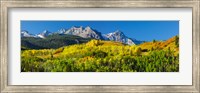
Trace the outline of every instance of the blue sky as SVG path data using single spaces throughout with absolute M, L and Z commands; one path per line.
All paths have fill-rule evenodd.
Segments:
M 55 32 L 63 28 L 68 29 L 72 27 L 73 26 L 82 26 L 84 27 L 89 26 L 95 29 L 103 34 L 106 34 L 118 30 L 122 31 L 125 35 L 131 38 L 134 38 L 138 40 L 151 41 L 154 39 L 157 40 L 166 40 L 174 36 L 179 34 L 179 21 L 38 21 L 25 20 L 21 21 L 21 30 L 26 30 L 30 33 L 32 34 L 36 34 L 40 33 L 45 30 L 47 30 L 51 32 Z

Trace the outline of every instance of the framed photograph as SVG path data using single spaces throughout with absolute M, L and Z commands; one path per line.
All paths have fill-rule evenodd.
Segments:
M 84 1 L 80 0 L 59 0 L 55 1 L 49 0 L 1 0 L 1 28 L 0 32 L 1 38 L 1 48 L 0 52 L 1 68 L 1 93 L 18 92 L 88 92 L 101 92 L 103 93 L 110 92 L 180 92 L 199 93 L 199 79 L 200 69 L 199 61 L 200 49 L 199 41 L 200 37 L 199 28 L 200 0 L 171 1 L 165 0 L 154 1 L 150 0 L 128 1 L 117 0 L 113 1 L 97 0 L 88 0 Z

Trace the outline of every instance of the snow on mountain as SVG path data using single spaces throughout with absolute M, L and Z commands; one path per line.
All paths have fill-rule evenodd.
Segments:
M 135 39 L 131 38 L 128 37 L 124 35 L 124 33 L 118 30 L 114 32 L 106 34 L 102 34 L 99 32 L 95 30 L 88 26 L 84 28 L 84 27 L 81 26 L 77 27 L 74 26 L 69 29 L 61 29 L 56 32 L 52 33 L 47 30 L 45 30 L 41 33 L 36 35 L 29 34 L 28 31 L 21 31 L 21 36 L 24 37 L 31 37 L 40 38 L 44 38 L 50 35 L 57 34 L 66 34 L 79 36 L 85 38 L 91 38 L 105 40 L 110 40 L 125 43 L 123 44 L 134 45 L 142 43 L 142 41 L 139 41 Z
M 66 29 L 62 29 L 64 28 L 61 29 L 54 33 L 63 34 L 66 32 Z
M 77 35 L 79 36 L 81 33 L 85 33 L 83 31 L 84 28 L 82 26 L 78 27 L 72 26 L 74 27 L 72 27 L 65 32 L 64 34 Z
M 85 28 L 84 29 L 81 25 L 80 27 L 73 27 L 67 30 L 64 34 L 76 35 L 84 38 L 92 38 L 99 39 L 103 39 L 103 38 L 100 32 L 94 30 L 90 27 L 88 26 Z
M 43 32 L 37 35 L 37 37 L 42 38 L 44 38 L 50 35 L 52 35 L 52 33 L 47 30 L 44 30 Z
M 137 45 L 143 43 L 145 41 L 142 41 L 131 38 L 132 41 Z
M 33 35 L 31 33 L 30 35 L 28 31 L 24 30 L 22 31 L 21 32 L 21 37 L 36 37 Z
M 122 42 L 129 45 L 136 45 L 136 43 L 132 40 L 129 38 L 127 38 L 126 42 Z
M 135 45 L 134 41 L 126 36 L 125 37 L 124 33 L 118 30 L 112 33 L 109 33 L 105 35 L 103 35 L 105 39 L 106 40 L 110 40 L 124 43 L 130 45 Z
M 109 40 L 109 37 L 108 39 L 107 34 L 102 34 L 103 39 L 105 40 Z

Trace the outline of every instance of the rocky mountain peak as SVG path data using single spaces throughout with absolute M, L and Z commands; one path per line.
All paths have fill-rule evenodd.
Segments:
M 89 26 L 85 27 L 85 28 L 82 26 L 72 26 L 71 28 L 67 29 L 61 29 L 56 32 L 52 33 L 47 30 L 45 30 L 41 33 L 35 36 L 33 36 L 29 34 L 26 34 L 29 32 L 25 31 L 22 31 L 23 36 L 28 37 L 33 37 L 44 38 L 50 35 L 57 34 L 63 34 L 74 35 L 79 36 L 85 38 L 101 39 L 102 40 L 110 40 L 124 43 L 125 44 L 132 45 L 141 43 L 142 42 L 135 39 L 132 39 L 126 36 L 122 31 L 118 30 L 115 31 L 111 33 L 105 34 L 102 35 L 100 31 L 99 33 L 98 31 L 94 29 Z
M 87 30 L 92 30 L 91 27 L 88 26 L 84 29 Z
M 123 32 L 119 30 L 117 30 L 113 33 L 123 34 Z
M 85 38 L 89 38 L 102 39 L 102 37 L 100 33 L 99 31 L 99 33 L 95 31 L 90 27 L 88 26 L 85 28 L 81 27 L 83 26 L 78 27 L 74 27 L 73 25 L 73 27 L 67 30 L 65 34 L 75 35 Z
M 109 33 L 104 35 L 105 40 L 110 40 L 124 43 L 125 44 L 131 45 L 135 45 L 134 41 L 126 36 L 125 35 L 122 31 L 118 30 L 114 31 L 116 32 Z
M 21 33 L 28 33 L 28 31 L 24 30 L 22 30 Z
M 52 34 L 50 31 L 46 30 L 43 31 L 43 32 L 37 35 L 37 37 L 42 38 L 48 37 L 47 36 Z
M 33 37 L 35 36 L 31 34 L 27 31 L 26 30 L 22 30 L 21 33 L 21 37 Z
M 61 29 L 54 33 L 58 34 L 62 34 L 66 32 L 66 29 L 62 28 Z

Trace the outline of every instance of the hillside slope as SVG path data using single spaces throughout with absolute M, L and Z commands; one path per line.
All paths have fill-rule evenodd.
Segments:
M 156 41 L 152 42 L 154 41 L 150 42 L 146 42 L 139 45 L 138 46 L 142 48 L 140 49 L 147 50 L 163 50 L 161 49 L 165 50 L 169 49 L 175 51 L 179 51 L 179 45 L 178 47 L 179 43 L 179 37 L 177 36 L 175 36 L 165 41 Z
M 88 42 L 88 41 L 92 39 L 88 38 L 83 38 L 78 36 L 70 35 L 61 35 L 57 34 L 55 35 L 51 35 L 43 39 L 42 38 L 26 37 L 21 38 L 21 45 L 22 49 L 49 49 L 53 48 L 54 49 L 64 46 L 75 44 L 79 44 Z
M 66 46 L 61 47 L 57 49 L 50 49 L 30 50 L 26 50 L 22 51 L 21 57 L 22 61 L 21 71 L 24 72 L 179 72 L 179 55 L 175 55 L 171 49 L 176 49 L 177 46 L 175 45 L 176 39 L 172 38 L 164 42 L 154 42 L 146 43 L 139 45 L 125 45 L 120 42 L 108 41 L 96 40 L 92 40 L 86 43 L 81 44 L 77 44 Z M 157 48 L 149 51 L 143 51 L 146 49 L 150 49 L 155 44 Z M 167 48 L 170 47 L 170 51 L 169 48 Z

